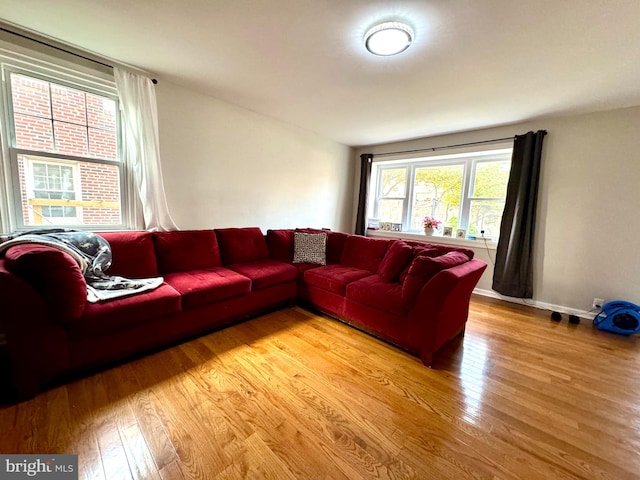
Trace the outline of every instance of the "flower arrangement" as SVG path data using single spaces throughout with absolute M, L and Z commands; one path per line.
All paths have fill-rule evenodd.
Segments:
M 438 228 L 438 227 L 442 222 L 432 217 L 426 216 L 425 216 L 423 220 L 423 224 L 425 228 L 434 228 L 432 229 Z

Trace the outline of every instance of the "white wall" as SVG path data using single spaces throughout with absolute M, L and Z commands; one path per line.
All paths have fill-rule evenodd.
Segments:
M 315 134 L 161 80 L 156 87 L 158 106 L 161 157 L 168 203 L 172 216 L 181 229 L 257 226 L 263 229 L 313 226 L 348 231 L 354 228 L 351 207 L 354 179 L 351 148 L 326 139 Z
M 390 144 L 357 148 L 355 158 L 366 152 L 377 153 L 449 145 L 511 136 L 541 129 L 549 131 L 544 141 L 535 248 L 536 257 L 534 299 L 538 304 L 563 307 L 565 311 L 585 312 L 590 309 L 594 297 L 629 300 L 640 305 L 640 106 L 585 115 L 545 119 L 508 126 Z M 490 289 L 493 271 L 490 264 L 479 285 L 480 289 Z M 479 258 L 489 260 L 483 247 L 475 249 Z

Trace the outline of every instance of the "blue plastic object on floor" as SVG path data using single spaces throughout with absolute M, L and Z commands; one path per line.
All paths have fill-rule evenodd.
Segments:
M 595 326 L 601 330 L 615 333 L 623 335 L 631 335 L 640 332 L 640 306 L 627 301 L 617 300 L 605 304 L 600 312 L 595 317 L 593 322 Z

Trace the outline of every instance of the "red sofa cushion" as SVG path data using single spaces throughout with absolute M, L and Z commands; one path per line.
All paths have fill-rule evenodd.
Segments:
M 403 271 L 409 264 L 413 257 L 413 248 L 405 242 L 400 240 L 392 242 L 378 268 L 378 273 L 382 280 L 387 283 L 397 281 Z
M 5 254 L 5 265 L 8 270 L 27 281 L 44 298 L 52 318 L 62 321 L 75 320 L 81 317 L 87 302 L 87 290 L 86 283 L 77 262 L 68 254 L 53 247 L 35 244 L 20 244 L 9 248 Z
M 158 232 L 153 233 L 159 271 L 163 275 L 172 273 L 206 269 L 222 266 L 216 234 L 213 230 L 194 230 L 192 231 L 180 231 Z
M 293 266 L 297 269 L 298 273 L 298 281 L 302 281 L 304 277 L 304 273 L 308 270 L 320 267 L 320 265 L 316 264 L 305 263 L 302 263 L 298 264 L 293 264 Z
M 222 267 L 214 267 L 209 269 L 195 270 L 186 272 L 170 273 L 165 276 L 165 282 L 182 294 L 182 302 L 183 308 L 191 308 L 244 294 L 251 293 L 251 280 L 235 271 Z
M 419 293 L 423 286 L 440 271 L 449 268 L 462 264 L 470 260 L 468 256 L 464 253 L 459 251 L 451 251 L 443 255 L 436 257 L 422 256 L 416 257 L 409 268 L 407 277 L 402 285 L 402 296 L 406 308 L 412 308 L 416 301 Z
M 284 229 L 270 230 L 272 229 L 268 230 L 267 229 L 266 240 L 269 252 L 269 258 L 288 263 L 292 263 L 294 248 L 294 240 L 295 230 L 291 229 Z
M 414 256 L 417 256 L 418 252 L 424 249 L 431 251 L 436 251 L 435 255 L 428 255 L 431 256 L 439 256 L 443 255 L 452 251 L 458 251 L 466 254 L 470 259 L 474 259 L 474 251 L 466 248 L 447 245 L 439 244 L 435 244 L 426 242 L 410 240 L 403 240 L 408 244 L 414 248 Z
M 349 283 L 346 288 L 346 296 L 347 298 L 390 313 L 403 316 L 406 315 L 404 308 L 402 293 L 402 285 L 399 283 L 389 283 L 385 281 L 378 275 L 374 275 Z
M 263 289 L 275 285 L 297 281 L 298 271 L 293 265 L 269 259 L 256 261 L 238 264 L 229 265 L 228 268 L 250 279 L 252 291 Z
M 343 251 L 339 262 L 344 265 L 373 272 L 377 272 L 379 266 L 386 252 L 390 242 L 384 239 L 375 239 L 357 235 L 349 235 L 345 242 Z
M 181 295 L 173 288 L 165 283 L 154 290 L 145 292 L 138 295 L 134 295 L 100 303 L 87 303 L 84 313 L 81 318 L 70 325 L 70 335 L 77 338 L 102 334 L 108 332 L 126 328 L 181 311 Z
M 219 229 L 215 230 L 219 245 L 223 264 L 228 265 L 268 259 L 269 253 L 266 240 L 260 229 L 256 227 L 250 227 L 246 228 L 233 228 Z
M 369 271 L 342 265 L 329 265 L 311 269 L 304 272 L 304 280 L 307 284 L 344 295 L 345 293 L 347 284 L 368 276 L 373 274 Z
M 350 235 L 346 233 L 340 232 L 335 232 L 331 231 L 328 233 L 327 244 L 327 264 L 339 264 L 342 254 L 346 240 Z
M 158 276 L 158 269 L 155 250 L 151 232 L 139 231 L 130 231 L 128 232 L 104 232 L 98 234 L 108 241 L 111 247 L 112 255 L 112 266 L 105 272 L 109 275 L 118 275 L 129 278 L 146 278 Z
M 434 248 L 420 246 L 416 248 L 414 245 L 411 259 L 405 267 L 399 276 L 399 282 L 404 283 L 408 274 L 409 268 L 411 267 L 413 259 L 422 256 L 433 257 L 437 257 L 443 253 L 438 253 L 438 249 Z

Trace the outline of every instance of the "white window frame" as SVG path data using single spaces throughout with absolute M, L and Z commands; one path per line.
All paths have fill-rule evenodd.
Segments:
M 81 67 L 68 66 L 63 61 L 59 64 L 38 58 L 29 56 L 3 48 L 0 43 L 0 72 L 2 76 L 2 88 L 0 88 L 0 121 L 2 125 L 2 160 L 0 164 L 0 180 L 5 187 L 0 195 L 0 216 L 2 231 L 28 230 L 34 228 L 33 225 L 26 225 L 23 218 L 21 191 L 18 168 L 18 155 L 46 158 L 59 163 L 68 162 L 77 164 L 81 162 L 112 165 L 117 167 L 119 172 L 120 206 L 120 224 L 90 224 L 74 223 L 55 225 L 88 230 L 115 230 L 130 229 L 134 223 L 133 202 L 128 198 L 125 180 L 125 165 L 123 161 L 119 101 L 113 78 L 105 78 L 104 74 L 91 74 Z M 20 148 L 16 147 L 10 79 L 11 72 L 111 99 L 115 102 L 116 114 L 116 139 L 118 147 L 116 160 L 100 159 L 91 157 L 77 156 Z M 80 188 L 79 177 L 75 187 Z M 80 213 L 83 207 L 76 207 Z
M 512 151 L 512 144 L 494 145 L 491 149 L 485 149 L 469 150 L 446 154 L 423 155 L 415 158 L 398 158 L 391 160 L 376 160 L 374 155 L 372 170 L 370 190 L 373 194 L 368 205 L 369 217 L 385 221 L 378 216 L 381 197 L 381 184 L 382 172 L 387 169 L 407 168 L 407 183 L 405 187 L 405 197 L 397 199 L 403 201 L 402 216 L 402 232 L 409 233 L 422 233 L 422 229 L 411 228 L 412 206 L 413 201 L 416 170 L 422 167 L 436 167 L 456 165 L 463 165 L 461 196 L 458 223 L 458 228 L 468 230 L 471 207 L 473 201 L 488 200 L 501 200 L 505 198 L 482 198 L 473 196 L 474 192 L 476 166 L 482 163 L 497 161 L 511 161 Z

